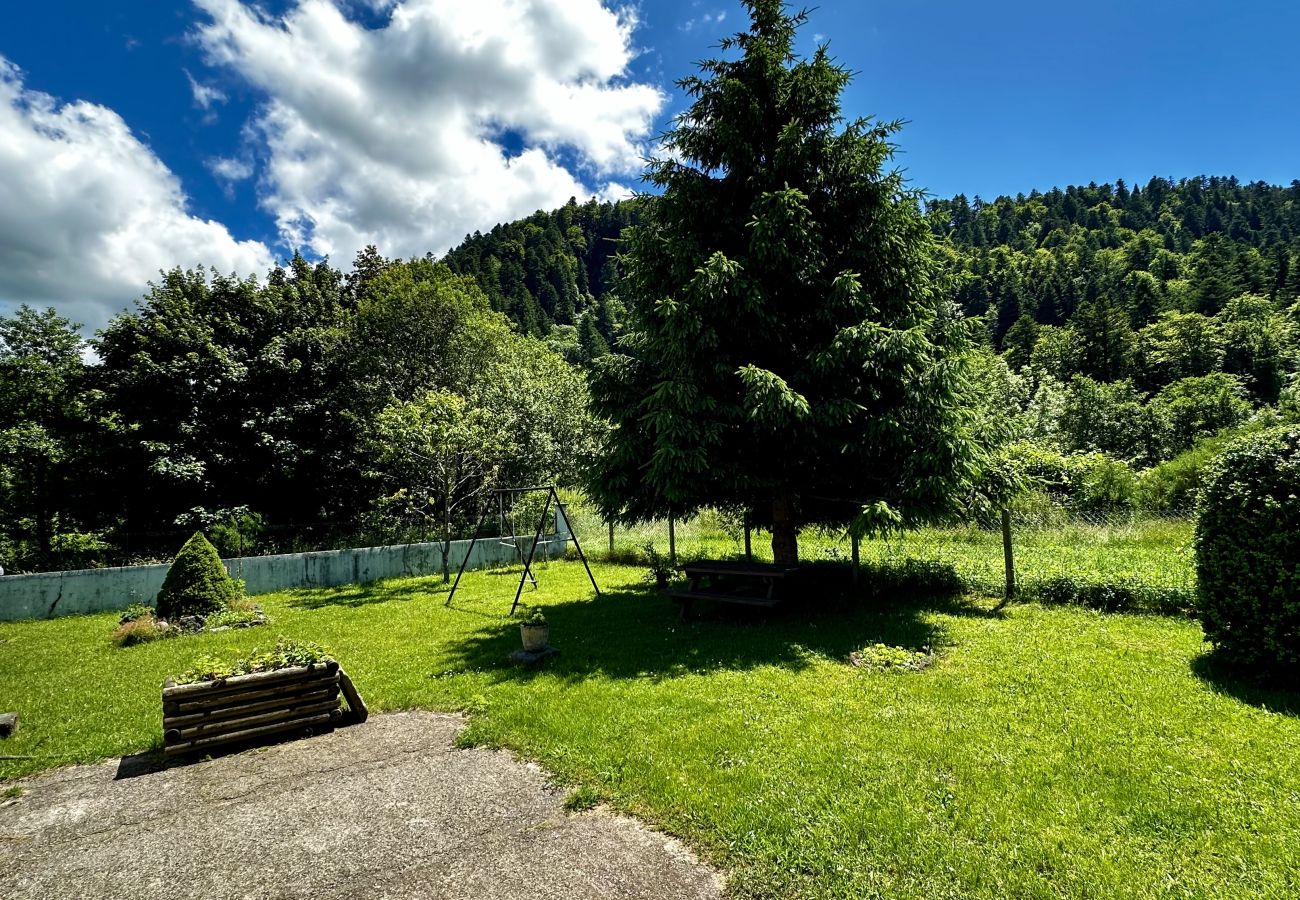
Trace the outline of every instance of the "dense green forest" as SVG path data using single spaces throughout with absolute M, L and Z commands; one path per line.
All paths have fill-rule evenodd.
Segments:
M 326 529 L 419 527 L 439 535 L 462 528 L 484 486 L 539 478 L 572 480 L 594 441 L 582 369 L 617 344 L 626 314 L 619 297 L 619 238 L 652 200 L 574 203 L 470 236 L 441 260 L 388 261 L 372 247 L 357 256 L 351 271 L 297 257 L 259 282 L 203 271 L 167 273 L 87 345 L 74 324 L 51 312 L 25 309 L 0 321 L 0 560 L 10 571 L 144 559 L 172 552 L 183 529 L 201 525 L 229 538 L 224 552 Z M 1215 178 L 1077 187 L 992 200 L 932 200 L 923 211 L 940 244 L 942 280 L 975 337 L 970 362 L 988 421 L 996 421 L 1009 460 L 1032 477 L 1040 498 L 1081 510 L 1183 510 L 1191 504 L 1205 463 L 1230 434 L 1300 415 L 1296 378 L 1300 338 L 1300 189 Z
M 188 529 L 207 528 L 223 553 L 316 546 L 351 540 L 445 539 L 472 515 L 471 505 L 487 486 L 554 478 L 571 481 L 592 437 L 583 375 L 536 339 L 518 333 L 471 280 L 432 260 L 388 261 L 372 249 L 359 254 L 351 274 L 297 257 L 262 280 L 241 280 L 202 270 L 167 272 L 139 302 L 136 311 L 118 316 L 90 342 L 100 361 L 87 365 L 77 327 L 51 310 L 23 309 L 0 322 L 0 504 L 0 558 L 10 571 L 101 564 L 170 556 Z

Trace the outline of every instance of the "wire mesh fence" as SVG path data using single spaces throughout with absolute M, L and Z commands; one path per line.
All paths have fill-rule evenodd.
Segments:
M 1139 511 L 1077 511 L 1055 508 L 1014 511 L 1011 516 L 1011 544 L 1016 584 L 1022 595 L 1073 602 L 1083 593 L 1102 593 L 1092 606 L 1184 607 L 1195 590 L 1192 513 L 1156 515 Z M 590 555 L 619 562 L 641 563 L 651 547 L 679 563 L 697 559 L 747 558 L 771 562 L 770 534 L 755 529 L 747 535 L 743 520 L 719 510 L 705 510 L 688 520 L 643 522 L 635 526 L 609 526 L 579 496 L 569 496 L 570 523 Z M 923 528 L 860 541 L 859 558 L 864 569 L 892 569 L 918 563 L 951 570 L 966 589 L 1001 597 L 1008 587 L 1001 524 L 995 520 Z M 810 528 L 799 533 L 800 560 L 850 561 L 853 543 L 845 530 Z

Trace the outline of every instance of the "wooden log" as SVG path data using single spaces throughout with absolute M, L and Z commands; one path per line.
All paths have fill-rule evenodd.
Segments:
M 204 751 L 236 743 L 249 742 L 273 735 L 335 723 L 342 717 L 342 709 L 335 709 L 325 713 L 321 713 L 297 719 L 226 734 L 166 745 L 163 754 L 168 757 L 183 754 Z
M 309 690 L 325 689 L 338 684 L 338 674 L 336 672 L 320 678 L 305 679 L 298 682 L 288 682 L 245 692 L 228 692 L 212 697 L 179 701 L 164 699 L 163 706 L 165 715 L 177 715 L 242 704 L 256 700 L 282 696 L 289 696 Z
M 257 686 L 269 685 L 311 677 L 324 677 L 338 671 L 340 665 L 332 659 L 320 665 L 280 669 L 189 684 L 165 686 L 163 690 L 163 698 L 179 700 L 191 698 L 214 696 Z
M 295 695 L 280 696 L 252 703 L 212 708 L 191 713 L 169 716 L 164 714 L 163 723 L 164 729 L 183 728 L 201 722 L 217 721 L 244 716 L 293 704 L 313 703 L 335 698 L 339 695 L 339 685 L 333 684 L 323 689 L 314 689 Z
M 197 738 L 240 732 L 256 727 L 280 722 L 293 720 L 339 708 L 339 699 L 335 697 L 323 701 L 280 708 L 240 718 L 198 723 L 184 728 L 171 728 L 164 731 L 164 740 L 169 743 L 176 743 L 193 740 Z
M 350 678 L 345 671 L 340 670 L 340 688 L 356 723 L 364 723 L 368 717 L 368 710 Z

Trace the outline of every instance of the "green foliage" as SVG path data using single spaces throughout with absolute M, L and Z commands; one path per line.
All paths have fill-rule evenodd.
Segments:
M 1058 605 L 1076 605 L 1108 613 L 1137 612 L 1171 615 L 1185 615 L 1193 608 L 1195 594 L 1189 590 L 1155 584 L 1138 579 L 1100 580 L 1086 576 L 1057 576 L 1039 580 L 1031 580 L 1020 586 L 1018 599 Z
M 211 630 L 223 627 L 238 627 L 243 626 L 269 624 L 269 620 L 259 608 L 230 608 L 228 609 L 220 610 L 208 616 L 205 621 L 205 629 Z
M 1229 445 L 1210 467 L 1200 499 L 1196 536 L 1196 559 L 1198 578 L 1197 610 L 1208 638 L 1227 659 L 1246 664 L 1278 665 L 1293 669 L 1300 660 L 1300 535 L 1300 427 L 1282 426 L 1240 439 Z
M 0 316 L 0 508 L 5 512 L 0 518 L 0 560 L 10 572 L 94 565 L 105 548 L 101 535 L 93 529 L 95 486 L 88 475 L 94 472 L 103 437 L 112 424 L 96 413 L 97 397 L 81 357 L 86 345 L 78 333 L 78 326 L 49 309 L 39 312 L 23 304 L 11 317 Z
M 122 613 L 119 619 L 119 624 L 123 624 L 147 617 L 154 617 L 154 608 L 146 604 L 135 603 L 128 606 Z
M 850 654 L 851 664 L 868 671 L 882 673 L 912 673 L 921 671 L 929 667 L 936 660 L 936 654 L 927 648 L 914 650 L 878 643 L 874 643 Z
M 1106 512 L 1130 509 L 1137 505 L 1138 477 L 1129 464 L 1102 453 L 1092 452 L 1067 455 L 1047 447 L 1022 442 L 1009 448 L 1009 463 L 1020 472 L 1026 483 L 1032 490 L 1044 492 L 1055 502 L 1076 511 L 1091 512 Z
M 861 579 L 870 595 L 883 600 L 893 600 L 899 597 L 955 597 L 972 589 L 951 564 L 919 558 L 907 558 L 900 561 L 874 562 L 864 563 Z
M 193 667 L 173 679 L 178 684 L 183 684 L 217 680 L 236 676 L 296 667 L 321 665 L 332 660 L 332 656 L 318 644 L 308 641 L 291 639 L 281 636 L 270 650 L 262 650 L 255 648 L 247 655 L 228 660 L 206 657 L 200 659 Z
M 1210 464 L 1219 454 L 1227 443 L 1236 437 L 1235 432 L 1202 440 L 1174 458 L 1143 471 L 1139 477 L 1138 493 L 1139 503 L 1144 509 L 1161 512 L 1190 510 L 1195 506 L 1205 474 Z
M 1150 415 L 1141 396 L 1127 379 L 1111 383 L 1099 382 L 1079 374 L 1070 380 L 1060 421 L 1062 440 L 1068 450 L 1076 452 L 1100 452 L 1130 460 L 1146 459 L 1150 454 L 1152 429 Z
M 1138 332 L 1139 364 L 1142 384 L 1148 389 L 1157 390 L 1163 386 L 1185 378 L 1208 375 L 1219 370 L 1223 362 L 1223 338 L 1217 321 L 1201 314 L 1170 311 Z
M 568 812 L 574 813 L 592 809 L 604 802 L 604 797 L 600 790 L 591 786 L 583 785 L 572 790 L 565 796 L 564 807 Z
M 1073 502 L 1074 508 L 1084 511 L 1108 511 L 1130 509 L 1136 505 L 1138 481 L 1134 470 L 1126 463 L 1103 454 L 1089 453 L 1071 459 L 1072 477 L 1075 487 Z
M 646 576 L 647 581 L 660 585 L 664 584 L 675 575 L 676 571 L 667 556 L 659 552 L 653 543 L 646 543 L 643 548 L 643 557 L 648 569 Z
M 547 620 L 543 610 L 539 607 L 533 607 L 526 618 L 522 622 L 523 625 L 540 627 L 547 625 Z
M 200 532 L 196 532 L 185 544 L 177 554 L 169 569 L 157 599 L 157 616 L 170 622 L 184 615 L 207 615 L 227 608 L 241 595 L 235 583 L 227 573 L 215 548 Z
M 751 0 L 749 28 L 721 42 L 735 56 L 703 61 L 700 74 L 680 81 L 692 103 L 665 140 L 665 157 L 650 161 L 647 179 L 662 191 L 627 235 L 620 290 L 630 318 L 616 352 L 597 360 L 593 377 L 594 407 L 613 426 L 586 479 L 605 519 L 631 521 L 717 505 L 748 508 L 759 525 L 769 527 L 781 562 L 797 559 L 796 531 L 809 523 L 854 524 L 860 531 L 918 523 L 949 514 L 977 473 L 977 456 L 963 395 L 965 333 L 934 277 L 935 245 L 900 172 L 886 170 L 899 123 L 841 122 L 838 99 L 851 78 L 821 47 L 805 60 L 793 52 L 804 15 L 787 15 L 778 0 Z
M 267 529 L 264 516 L 246 508 L 224 511 L 213 517 L 212 523 L 207 526 L 206 532 L 221 557 L 237 557 L 249 553 L 256 545 L 260 536 Z
M 1184 378 L 1165 387 L 1152 399 L 1148 409 L 1165 433 L 1164 443 L 1168 453 L 1177 454 L 1189 449 L 1200 439 L 1240 425 L 1248 419 L 1253 411 L 1251 405 L 1245 398 L 1245 389 L 1239 377 L 1222 372 L 1208 375 Z

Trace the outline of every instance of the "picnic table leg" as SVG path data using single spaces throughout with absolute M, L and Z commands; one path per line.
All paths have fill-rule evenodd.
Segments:
M 680 620 L 684 622 L 688 620 L 692 600 L 688 597 L 679 598 L 681 605 L 680 616 Z M 690 593 L 695 593 L 699 588 L 700 575 L 696 574 L 691 576 L 688 589 Z

